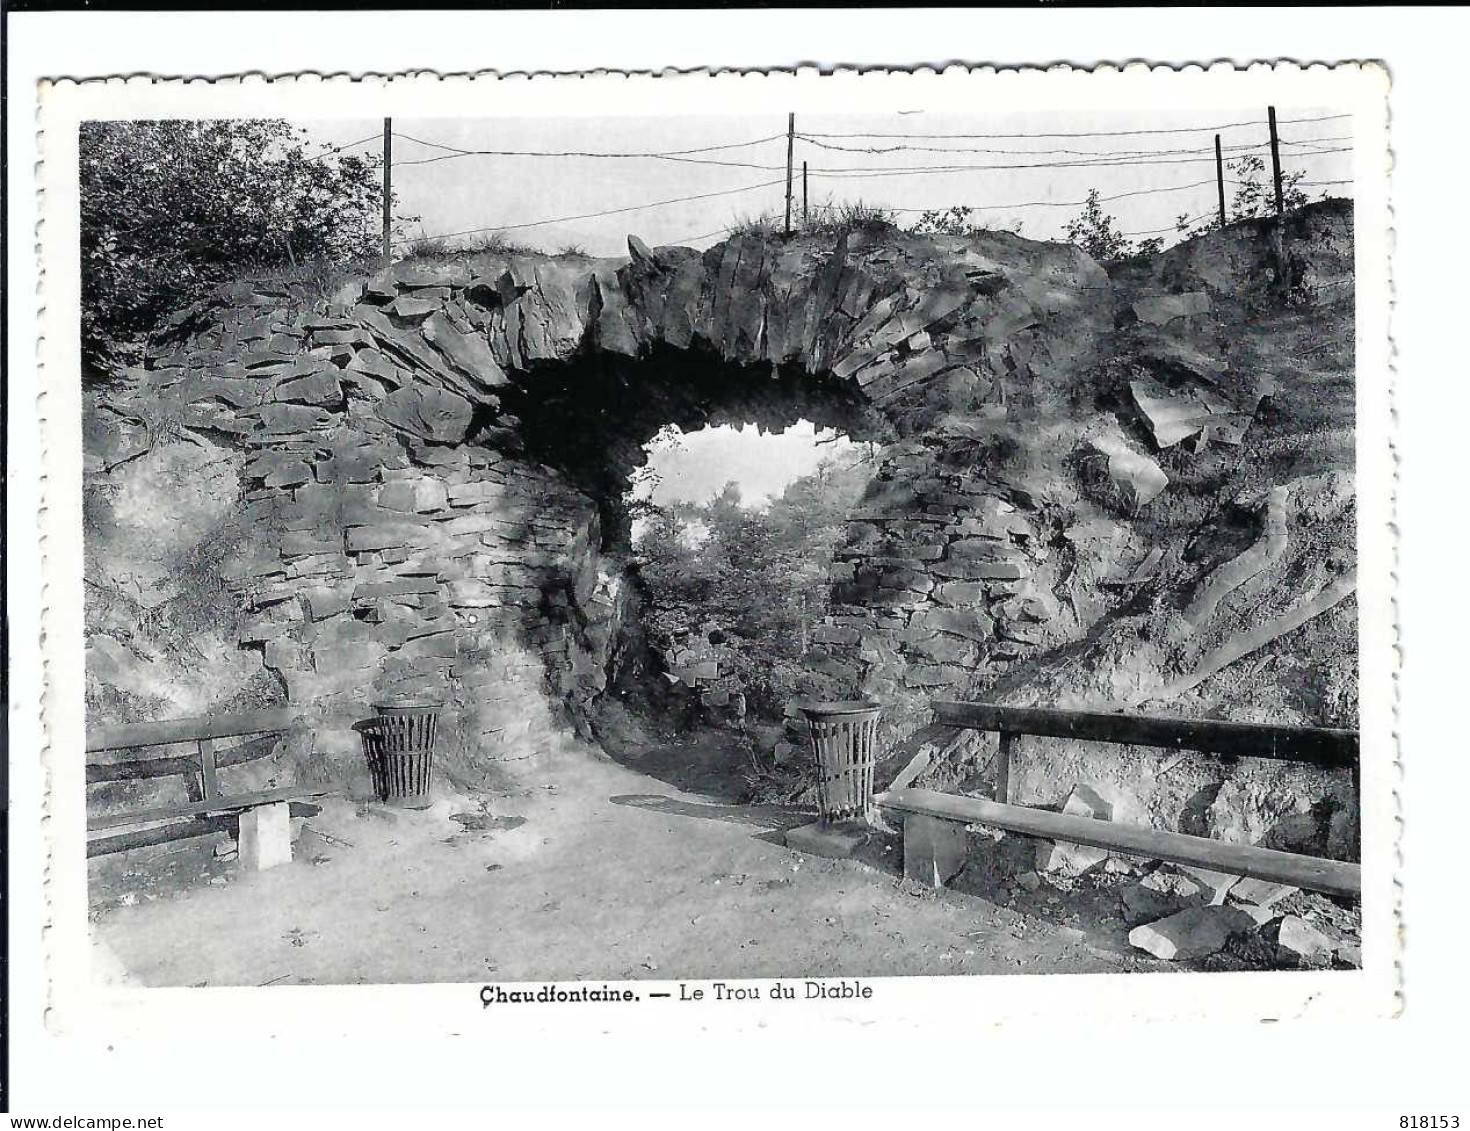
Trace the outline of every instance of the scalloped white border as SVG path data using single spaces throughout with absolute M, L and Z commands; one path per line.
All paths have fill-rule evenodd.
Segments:
M 80 390 L 77 382 L 79 262 L 77 226 L 76 123 L 87 118 L 258 116 L 296 117 L 531 116 L 864 110 L 1005 103 L 1029 108 L 1199 106 L 1213 111 L 1295 105 L 1343 107 L 1355 114 L 1360 655 L 1366 968 L 1362 972 L 1156 975 L 1044 975 L 877 979 L 875 999 L 859 1008 L 826 1005 L 820 1019 L 921 1026 L 931 1038 L 977 1016 L 990 1021 L 1163 1018 L 1219 1020 L 1383 1016 L 1399 1008 L 1399 907 L 1394 716 L 1397 639 L 1392 598 L 1393 572 L 1389 250 L 1387 73 L 1377 65 L 1216 64 L 1167 67 L 1139 63 L 1116 67 L 869 67 L 439 74 L 156 77 L 58 79 L 40 88 L 40 363 L 43 713 L 47 920 L 43 927 L 51 1032 L 88 1036 L 153 1035 L 176 1039 L 229 1026 L 234 1033 L 477 1033 L 505 1037 L 523 1031 L 668 1037 L 672 1031 L 800 1031 L 815 1020 L 810 1009 L 744 1010 L 709 1003 L 670 1010 L 532 1010 L 509 1027 L 495 1011 L 481 1015 L 473 985 L 124 990 L 94 988 L 87 975 L 83 781 Z

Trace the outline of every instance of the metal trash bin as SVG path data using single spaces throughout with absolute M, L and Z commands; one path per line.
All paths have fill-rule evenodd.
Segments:
M 881 708 L 866 701 L 839 701 L 808 704 L 799 708 L 807 719 L 818 773 L 818 809 L 823 824 L 852 820 L 865 821 L 872 805 L 874 769 L 876 758 L 876 734 Z
M 434 745 L 442 703 L 395 703 L 373 705 L 376 716 L 356 724 L 377 797 L 386 804 L 401 808 L 418 809 L 428 808 L 432 803 L 430 794 Z

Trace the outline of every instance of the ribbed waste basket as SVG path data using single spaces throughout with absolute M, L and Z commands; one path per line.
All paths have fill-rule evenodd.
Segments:
M 866 701 L 837 701 L 806 704 L 800 708 L 807 719 L 818 773 L 818 809 L 823 824 L 865 819 L 872 804 L 877 726 L 882 708 Z
M 356 725 L 370 770 L 376 795 L 386 804 L 402 808 L 421 809 L 432 805 L 430 793 L 434 745 L 442 703 L 392 703 L 372 705 L 377 715 Z

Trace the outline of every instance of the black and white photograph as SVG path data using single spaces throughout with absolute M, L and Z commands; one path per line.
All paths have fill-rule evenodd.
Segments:
M 479 982 L 497 1004 L 550 981 L 595 1002 L 612 982 L 778 979 L 800 996 L 852 997 L 875 977 L 1352 971 L 1362 968 L 1354 109 L 1306 83 L 1274 102 L 833 110 L 615 115 L 91 118 L 78 124 L 87 915 L 93 978 L 127 988 Z
M 0 625 L 9 738 L 0 830 L 0 1103 L 17 1126 L 122 1128 L 402 1126 L 405 1115 L 485 1126 L 551 1111 L 748 1127 L 752 1116 L 986 1121 L 1072 1111 L 1091 1128 L 1306 1126 L 1456 1131 L 1461 948 L 1458 537 L 1459 322 L 1455 19 L 1408 11 L 1093 8 L 377 11 L 50 12 L 20 0 L 4 21 L 6 601 Z

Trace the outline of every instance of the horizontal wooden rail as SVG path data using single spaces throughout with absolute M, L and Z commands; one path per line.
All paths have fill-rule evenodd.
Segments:
M 1359 735 L 1351 730 L 1302 727 L 1026 707 L 1012 707 L 993 704 L 940 701 L 933 703 L 934 722 L 954 727 L 1121 744 L 1154 746 L 1236 756 L 1296 761 L 1345 768 L 1357 767 L 1359 752 Z
M 86 767 L 86 780 L 89 785 L 201 773 L 201 756 L 198 750 L 186 755 L 148 756 L 148 748 L 137 748 L 134 756 L 116 760 L 89 762 Z M 217 769 L 230 768 L 268 757 L 276 750 L 278 739 L 270 732 L 258 737 L 253 737 L 244 742 L 215 751 L 215 765 Z
M 88 729 L 86 748 L 88 752 L 147 747 L 290 730 L 296 717 L 288 707 L 261 711 L 116 725 Z
M 336 786 L 310 786 L 299 785 L 282 787 L 245 794 L 212 797 L 197 802 L 177 804 L 150 809 L 99 815 L 87 818 L 88 832 L 100 831 L 130 825 L 195 816 L 207 813 L 227 813 L 282 801 L 301 800 L 335 792 Z
M 1361 898 L 1361 869 L 1355 864 L 1212 840 L 1183 834 L 918 789 L 899 789 L 877 796 L 876 803 L 887 810 L 970 824 L 981 824 L 1023 834 L 1108 849 L 1130 855 L 1191 865 L 1231 874 L 1267 880 L 1356 899 Z

